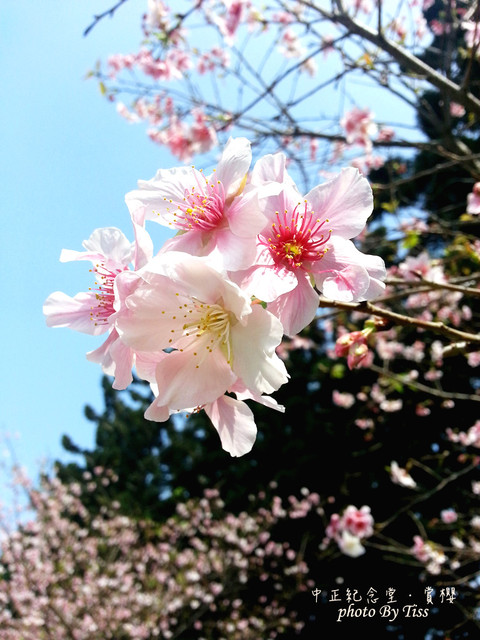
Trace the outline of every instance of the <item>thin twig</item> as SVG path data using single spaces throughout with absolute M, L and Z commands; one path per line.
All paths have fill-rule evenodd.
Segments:
M 125 4 L 128 0 L 119 0 L 114 6 L 102 13 L 94 16 L 94 21 L 87 27 L 83 33 L 84 37 L 88 35 L 95 26 L 104 18 L 108 16 L 113 17 L 115 12 L 121 5 Z

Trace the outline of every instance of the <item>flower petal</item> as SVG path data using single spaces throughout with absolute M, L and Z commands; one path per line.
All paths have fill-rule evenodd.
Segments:
M 156 374 L 156 381 L 159 389 L 158 402 L 167 406 L 172 410 L 181 410 L 202 405 L 214 401 L 225 393 L 229 386 L 233 384 L 236 378 L 225 358 L 219 349 L 209 352 L 207 348 L 207 337 L 203 346 L 197 341 L 194 346 L 172 352 L 157 365 Z
M 284 328 L 284 333 L 289 336 L 292 337 L 298 333 L 308 325 L 314 318 L 318 309 L 319 296 L 312 287 L 309 277 L 302 272 L 298 277 L 298 285 L 291 291 L 279 297 L 268 305 L 268 310 L 279 318 Z
M 118 333 L 114 329 L 110 334 L 105 342 L 97 349 L 87 353 L 87 360 L 100 364 L 105 375 L 114 376 L 114 381 L 112 385 L 114 389 L 126 389 L 133 379 L 132 373 L 132 369 L 134 357 L 133 351 L 119 340 Z
M 132 217 L 138 221 L 152 220 L 168 226 L 175 227 L 175 213 L 177 209 L 177 203 L 183 203 L 185 196 L 185 191 L 189 192 L 199 184 L 205 184 L 205 178 L 202 173 L 191 167 L 176 167 L 168 170 L 159 169 L 154 177 L 149 180 L 138 180 L 138 188 L 126 194 L 125 201 Z
M 297 278 L 294 272 L 280 265 L 275 265 L 269 251 L 260 244 L 257 248 L 257 255 L 254 266 L 249 269 L 236 273 L 231 276 L 235 281 L 239 283 L 242 289 L 260 300 L 267 302 L 271 302 L 281 295 L 293 290 L 297 285 Z
M 245 238 L 251 238 L 256 236 L 265 226 L 268 218 L 263 214 L 259 203 L 258 196 L 262 193 L 260 189 L 251 186 L 247 186 L 243 191 L 239 197 L 234 200 L 227 210 L 226 215 L 230 230 L 237 236 Z
M 243 456 L 251 450 L 255 441 L 257 432 L 253 414 L 249 407 L 243 402 L 227 396 L 222 396 L 213 403 L 205 405 L 204 409 L 215 427 L 218 431 L 223 449 L 229 453 L 234 457 Z
M 384 286 L 380 279 L 385 277 L 386 273 L 384 262 L 380 257 L 362 253 L 357 249 L 352 241 L 333 235 L 328 244 L 328 250 L 320 261 L 312 266 L 312 272 L 317 286 L 326 297 L 344 301 L 357 301 L 369 299 L 378 295 L 383 291 Z
M 351 166 L 342 170 L 340 174 L 331 180 L 321 185 L 314 187 L 305 197 L 319 218 L 328 218 L 328 227 L 332 229 L 334 234 L 349 239 L 354 238 L 362 231 L 373 209 L 373 197 L 372 190 L 368 181 L 358 170 Z
M 229 138 L 223 151 L 215 173 L 215 180 L 219 180 L 224 186 L 227 201 L 237 195 L 243 188 L 245 179 L 250 167 L 252 156 L 251 145 L 248 139 L 241 137 L 237 138 Z
M 102 261 L 107 261 L 112 264 L 118 266 L 125 267 L 133 260 L 135 249 L 134 243 L 131 243 L 125 236 L 122 231 L 114 227 L 108 227 L 94 230 L 88 239 L 83 242 L 86 251 L 82 252 L 71 250 L 62 250 L 60 258 L 60 262 L 65 262 L 77 260 L 89 260 L 93 262 Z
M 235 372 L 249 390 L 260 395 L 264 393 L 268 394 L 274 391 L 287 381 L 289 377 L 284 364 L 276 354 L 275 349 L 280 343 L 283 336 L 283 327 L 278 319 L 259 305 L 253 305 L 252 312 L 244 326 L 238 323 L 232 328 L 231 336 L 234 358 L 232 367 Z
M 97 308 L 98 302 L 95 292 L 81 292 L 72 297 L 62 292 L 57 291 L 53 293 L 48 297 L 43 306 L 43 312 L 46 317 L 46 323 L 48 327 L 67 327 L 73 330 L 93 335 L 99 335 L 109 330 L 110 324 L 96 324 L 92 318 L 92 308 Z
M 293 180 L 288 173 L 286 167 L 286 156 L 281 152 L 274 154 L 268 154 L 260 158 L 255 164 L 252 170 L 251 181 L 255 186 L 260 186 L 271 181 L 278 183 L 283 187 L 291 187 L 297 191 L 299 198 L 301 196 Z

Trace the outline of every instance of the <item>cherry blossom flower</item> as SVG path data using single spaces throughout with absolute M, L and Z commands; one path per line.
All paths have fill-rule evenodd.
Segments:
M 358 557 L 366 552 L 365 547 L 361 543 L 361 541 L 359 537 L 351 534 L 348 530 L 343 530 L 338 540 L 338 545 L 341 552 L 350 557 Z
M 342 515 L 335 513 L 331 515 L 330 520 L 325 532 L 326 536 L 325 544 L 334 539 L 342 553 L 351 557 L 357 557 L 365 553 L 365 548 L 362 543 L 362 540 L 372 536 L 374 532 L 373 527 L 374 521 L 370 511 L 370 507 L 365 505 L 358 509 L 354 505 L 350 505 L 345 508 Z
M 377 133 L 377 126 L 373 121 L 373 113 L 368 109 L 361 109 L 357 107 L 353 107 L 350 111 L 346 112 L 340 121 L 340 125 L 345 131 L 347 144 L 352 145 L 356 144 L 364 147 L 367 152 L 370 152 L 372 148 L 372 142 L 371 138 Z
M 450 524 L 456 522 L 458 518 L 458 515 L 455 510 L 456 509 L 450 508 L 441 511 L 440 515 L 442 522 L 446 524 Z
M 381 258 L 361 253 L 350 240 L 362 231 L 372 210 L 373 200 L 369 183 L 356 169 L 348 168 L 331 180 L 312 189 L 306 196 L 302 196 L 286 170 L 286 159 L 283 153 L 261 157 L 252 171 L 251 184 L 277 184 L 281 190 L 263 196 L 259 201 L 268 222 L 257 238 L 257 257 L 250 268 L 234 276 L 253 295 L 267 303 L 270 311 L 279 317 L 287 335 L 294 335 L 310 323 L 315 316 L 318 305 L 318 295 L 312 284 L 319 288 L 325 296 L 338 300 L 349 301 L 370 299 L 380 294 L 384 289 L 385 266 Z
M 144 28 L 148 31 L 158 29 L 164 29 L 167 23 L 167 19 L 169 12 L 168 7 L 160 0 L 148 0 L 147 5 L 147 13 L 144 19 Z
M 466 211 L 470 214 L 480 214 L 480 182 L 475 183 L 471 193 L 467 197 L 467 207 Z
M 446 433 L 448 438 L 451 442 L 460 443 L 464 446 L 472 446 L 476 448 L 480 448 L 480 420 L 477 420 L 474 425 L 469 428 L 466 432 L 462 431 L 455 433 L 451 428 L 447 428 Z
M 342 527 L 360 538 L 370 537 L 373 533 L 373 527 L 374 521 L 372 516 L 370 507 L 366 505 L 363 506 L 359 509 L 352 505 L 348 505 L 344 511 L 341 519 Z
M 468 48 L 473 49 L 480 45 L 480 22 L 468 21 L 462 22 L 462 27 L 464 30 L 464 37 Z M 478 56 L 478 49 L 477 54 Z
M 355 402 L 355 397 L 353 394 L 346 392 L 341 392 L 337 390 L 333 390 L 332 395 L 332 400 L 335 405 L 343 408 L 348 409 L 352 407 Z
M 123 102 L 117 102 L 116 109 L 119 114 L 126 120 L 131 123 L 136 123 L 140 122 L 140 118 L 137 113 L 134 113 L 129 110 Z
M 362 367 L 367 367 L 373 362 L 373 352 L 369 349 L 367 341 L 372 329 L 368 328 L 361 331 L 350 332 L 339 337 L 336 342 L 335 347 L 335 355 L 338 357 L 347 357 L 347 365 L 350 370 Z
M 155 364 L 156 398 L 146 414 L 146 418 L 164 421 L 172 412 L 204 408 L 219 431 L 223 446 L 233 455 L 241 455 L 252 447 L 256 432 L 252 416 L 242 399 L 249 397 L 274 407 L 264 396 L 278 389 L 288 378 L 284 363 L 274 352 L 283 337 L 283 329 L 277 318 L 257 304 L 252 304 L 249 297 L 215 268 L 211 260 L 180 252 L 170 251 L 156 256 L 138 272 L 139 277 L 132 292 L 126 297 L 124 308 L 116 315 L 116 327 L 124 344 L 139 352 L 160 354 Z M 237 393 L 237 400 L 225 396 L 226 391 Z
M 410 550 L 416 559 L 425 564 L 428 572 L 433 575 L 438 575 L 441 570 L 441 565 L 446 562 L 447 558 L 441 549 L 437 548 L 432 542 L 425 541 L 419 536 L 417 535 L 413 537 L 414 545 Z
M 214 173 L 207 177 L 194 167 L 182 167 L 166 170 L 160 169 L 154 178 L 148 181 L 139 181 L 138 189 L 126 194 L 126 202 L 134 221 L 142 225 L 147 220 L 153 220 L 181 232 L 164 244 L 163 251 L 175 250 L 203 256 L 215 252 L 221 256 L 225 266 L 228 270 L 244 268 L 252 262 L 255 256 L 255 238 L 266 222 L 257 202 L 258 188 L 244 187 L 251 162 L 251 150 L 249 141 L 244 138 L 230 138 L 224 150 Z
M 140 268 L 151 256 L 153 251 L 150 237 L 145 230 L 135 225 L 136 242 L 131 243 L 119 229 L 112 227 L 97 229 L 83 243 L 85 251 L 62 250 L 60 258 L 61 262 L 84 260 L 91 261 L 93 265 L 92 271 L 96 276 L 95 288 L 77 294 L 73 297 L 58 291 L 51 294 L 44 303 L 43 310 L 48 327 L 67 327 L 77 331 L 94 335 L 109 334 L 104 343 L 96 350 L 88 353 L 87 357 L 90 361 L 100 363 L 105 373 L 116 377 L 112 386 L 118 389 L 126 388 L 132 380 L 131 370 L 134 359 L 133 352 L 118 340 L 118 334 L 114 326 L 113 319 L 119 309 L 135 275 L 128 267 L 133 263 L 134 268 Z M 120 274 L 126 274 L 121 287 L 117 279 Z
M 233 45 L 236 33 L 241 23 L 244 14 L 244 10 L 249 8 L 251 4 L 248 0 L 223 0 L 226 10 L 224 14 L 220 15 L 216 13 L 210 13 L 209 16 L 212 22 L 217 25 L 224 38 L 225 44 L 230 47 Z
M 392 482 L 399 485 L 410 488 L 416 488 L 417 484 L 410 474 L 405 469 L 400 467 L 396 461 L 392 461 L 390 467 L 390 471 Z
M 451 116 L 459 118 L 464 116 L 466 112 L 465 108 L 464 106 L 460 104 L 455 102 L 451 102 L 449 105 L 449 111 Z

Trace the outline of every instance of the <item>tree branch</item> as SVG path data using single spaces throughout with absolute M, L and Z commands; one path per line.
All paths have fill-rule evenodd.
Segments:
M 351 33 L 360 37 L 373 44 L 382 50 L 390 54 L 397 63 L 404 66 L 408 71 L 424 79 L 438 89 L 444 95 L 463 105 L 470 111 L 480 117 L 480 100 L 472 94 L 438 72 L 433 68 L 405 49 L 387 38 L 381 33 L 373 31 L 368 27 L 357 22 L 341 9 L 339 13 L 331 13 L 320 8 L 314 3 L 303 0 L 304 5 L 320 12 L 322 16 L 344 27 Z
M 403 315 L 383 308 L 368 301 L 356 302 L 344 302 L 327 299 L 320 294 L 319 303 L 319 308 L 335 308 L 351 312 L 355 311 L 366 314 L 380 317 L 399 325 L 425 330 L 429 330 L 435 333 L 456 341 L 464 341 L 472 343 L 480 344 L 480 334 L 474 334 L 458 330 L 448 326 L 438 321 L 429 321 Z
M 101 20 L 107 16 L 113 17 L 115 12 L 121 5 L 125 4 L 128 0 L 118 0 L 114 6 L 102 13 L 94 16 L 94 21 L 87 27 L 83 33 L 83 36 L 86 37 L 91 31 Z

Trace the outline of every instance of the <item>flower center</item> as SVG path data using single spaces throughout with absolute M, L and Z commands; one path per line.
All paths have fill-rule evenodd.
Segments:
M 114 287 L 114 281 L 116 277 L 123 269 L 117 269 L 113 270 L 106 267 L 105 263 L 101 263 L 95 265 L 90 271 L 94 273 L 97 279 L 95 282 L 96 289 L 91 287 L 88 289 L 95 291 L 95 296 L 97 301 L 97 305 L 91 308 L 90 315 L 91 319 L 96 325 L 107 324 L 110 316 L 115 312 L 114 305 L 115 298 Z
M 183 314 L 184 323 L 180 324 L 182 319 L 180 316 L 173 316 L 172 319 L 178 319 L 179 323 L 178 330 L 181 334 L 177 340 L 171 339 L 172 346 L 179 340 L 179 347 L 186 345 L 182 339 L 187 337 L 190 348 L 195 342 L 193 356 L 200 356 L 200 363 L 204 356 L 213 352 L 217 347 L 221 349 L 228 363 L 232 365 L 231 351 L 230 330 L 233 319 L 231 313 L 226 310 L 219 304 L 206 304 L 192 297 L 189 303 L 178 306 Z M 171 333 L 178 333 L 174 328 Z
M 176 210 L 172 212 L 173 220 L 170 224 L 175 227 L 184 231 L 188 231 L 196 229 L 202 231 L 210 231 L 219 227 L 222 223 L 224 218 L 225 200 L 225 191 L 221 181 L 211 181 L 203 176 L 200 172 L 195 172 L 196 184 L 189 189 L 185 189 L 183 200 L 179 202 L 170 201 L 176 206 Z
M 325 246 L 331 236 L 331 230 L 324 231 L 323 226 L 328 223 L 328 219 L 321 220 L 310 210 L 306 200 L 303 205 L 298 204 L 290 214 L 287 209 L 281 214 L 277 211 L 275 215 L 276 221 L 271 224 L 272 235 L 268 237 L 261 237 L 260 241 L 268 248 L 276 264 L 280 264 L 290 269 L 302 268 L 305 262 L 312 262 L 320 260 L 329 249 Z

